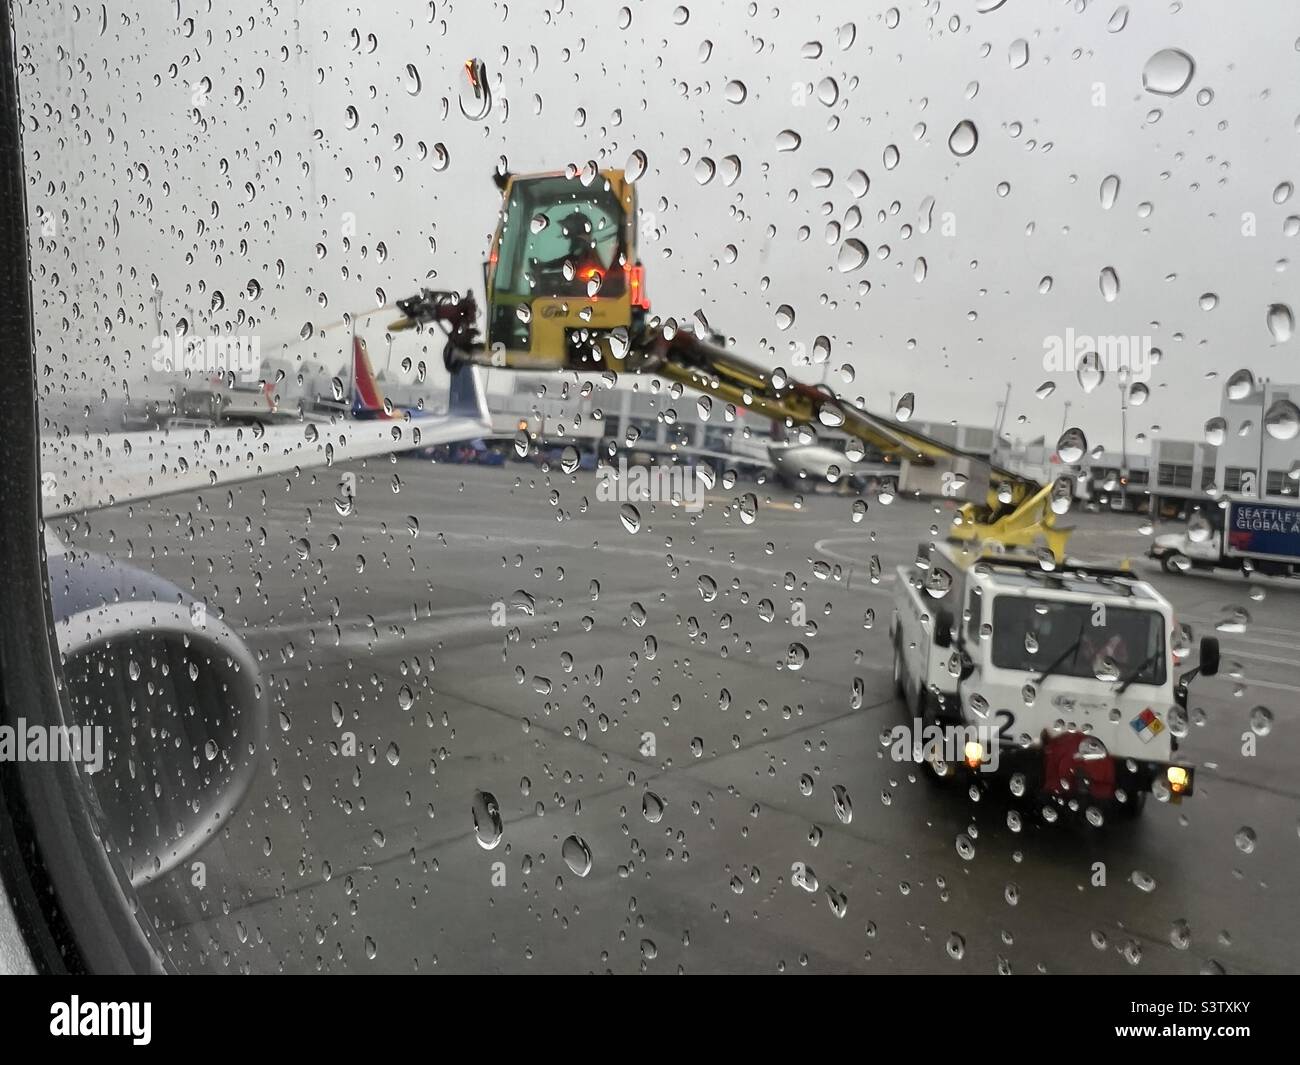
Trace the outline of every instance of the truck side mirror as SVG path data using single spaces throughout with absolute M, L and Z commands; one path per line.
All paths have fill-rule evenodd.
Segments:
M 1209 636 L 1201 637 L 1200 645 L 1199 666 L 1200 675 L 1212 676 L 1218 673 L 1220 662 L 1220 644 L 1217 638 Z

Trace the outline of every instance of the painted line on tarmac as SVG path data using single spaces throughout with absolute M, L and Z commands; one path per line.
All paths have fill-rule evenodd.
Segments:
M 1300 686 L 1278 682 L 1265 681 L 1247 678 L 1237 679 L 1222 675 L 1217 678 L 1204 678 L 1211 681 L 1217 679 L 1237 687 L 1246 688 L 1259 688 L 1300 693 Z
M 851 542 L 856 543 L 860 542 L 859 538 L 844 536 L 822 538 L 813 544 L 814 551 L 845 563 L 865 569 L 869 569 L 869 559 L 860 558 L 846 555 L 824 546 L 829 543 Z M 896 574 L 892 572 L 882 573 L 878 584 L 884 584 L 893 583 L 896 579 Z
M 1300 658 L 1294 657 L 1281 657 L 1256 654 L 1234 648 L 1223 647 L 1221 653 L 1226 656 L 1248 660 L 1276 664 L 1300 666 Z
M 1271 643 L 1267 641 L 1255 640 L 1254 642 L 1280 647 L 1292 647 L 1300 645 L 1300 630 L 1265 626 L 1251 622 L 1245 626 L 1246 632 L 1252 635 L 1260 632 L 1293 637 L 1296 642 L 1291 644 Z M 1187 615 L 1184 619 L 1194 624 L 1210 627 L 1217 626 L 1222 619 L 1214 619 Z

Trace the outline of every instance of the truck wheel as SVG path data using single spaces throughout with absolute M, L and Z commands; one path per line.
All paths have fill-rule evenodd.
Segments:
M 896 692 L 906 703 L 907 697 L 905 679 L 905 668 L 900 640 L 895 639 L 894 643 L 893 666 L 893 680 Z
M 1148 793 L 1144 791 L 1129 792 L 1126 801 L 1122 803 L 1115 801 L 1110 805 L 1117 820 L 1132 821 L 1136 820 L 1140 817 L 1148 799 Z
M 1161 558 L 1161 564 L 1164 571 L 1170 574 L 1177 574 L 1185 572 L 1191 562 L 1179 551 L 1170 551 Z

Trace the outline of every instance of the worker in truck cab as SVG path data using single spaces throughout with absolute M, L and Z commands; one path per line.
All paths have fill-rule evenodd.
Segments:
M 572 280 L 573 295 L 586 295 L 588 282 L 594 277 L 603 277 L 606 267 L 601 261 L 594 247 L 591 222 L 583 212 L 575 210 L 564 217 L 559 224 L 560 231 L 567 244 L 567 248 L 561 255 L 537 263 L 538 270 L 546 274 L 563 273 L 567 280 Z M 572 270 L 572 277 L 569 276 L 568 270 Z
M 1130 658 L 1127 642 L 1121 632 L 1103 632 L 1094 637 L 1085 635 L 1081 643 L 1081 652 L 1084 662 L 1095 663 L 1108 659 L 1120 665 L 1128 664 Z

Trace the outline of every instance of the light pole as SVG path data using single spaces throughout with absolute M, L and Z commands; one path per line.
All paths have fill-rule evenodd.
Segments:
M 1263 499 L 1266 481 L 1265 462 L 1267 400 L 1269 380 L 1263 377 L 1260 381 L 1260 405 L 1261 413 L 1257 433 L 1259 440 L 1259 456 L 1255 479 L 1255 498 Z
M 1127 502 L 1127 485 L 1129 473 L 1127 459 L 1127 430 L 1126 426 L 1127 406 L 1127 393 L 1126 389 L 1127 373 L 1120 373 L 1118 381 L 1121 402 L 1120 406 L 1121 420 L 1121 461 L 1120 474 L 1121 508 L 1126 510 Z
M 1009 400 L 1011 392 L 1012 384 L 1009 380 L 1006 384 L 1006 389 L 1003 400 L 1000 405 L 1000 410 L 995 427 L 995 438 L 1000 438 L 1003 427 L 1009 408 Z

